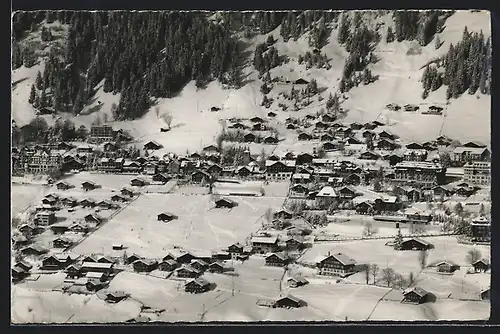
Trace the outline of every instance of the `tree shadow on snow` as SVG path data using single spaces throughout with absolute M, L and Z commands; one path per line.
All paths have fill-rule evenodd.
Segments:
M 12 89 L 15 89 L 18 84 L 28 79 L 28 77 L 23 77 L 25 78 L 22 78 L 13 82 L 12 83 Z

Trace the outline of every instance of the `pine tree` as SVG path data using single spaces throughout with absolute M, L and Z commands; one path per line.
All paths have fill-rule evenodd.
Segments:
M 391 26 L 390 25 L 387 29 L 386 42 L 389 43 L 393 42 L 395 38 L 393 31 Z
M 338 35 L 338 41 L 340 44 L 344 44 L 347 41 L 349 33 L 349 29 L 350 21 L 347 15 L 345 14 L 342 15 L 342 20 L 339 28 Z
M 43 82 L 41 74 L 40 70 L 39 72 L 38 70 L 35 82 L 36 87 L 38 90 L 42 90 L 44 88 L 43 86 Z
M 76 115 L 78 115 L 83 108 L 85 104 L 85 92 L 83 88 L 83 87 L 78 90 L 78 93 L 75 100 L 73 104 L 73 113 Z
M 435 38 L 435 48 L 436 50 L 440 48 L 441 47 L 441 43 L 440 39 L 438 35 L 436 35 Z
M 399 230 L 398 228 L 398 232 L 396 236 L 395 235 L 394 245 L 394 249 L 396 250 L 400 250 L 402 245 L 403 239 L 400 228 Z
M 32 85 L 31 88 L 30 94 L 28 102 L 33 105 L 33 102 L 34 104 L 36 98 L 36 94 L 35 85 Z

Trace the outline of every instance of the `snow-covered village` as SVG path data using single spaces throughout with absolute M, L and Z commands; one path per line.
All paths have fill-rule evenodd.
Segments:
M 11 322 L 15 324 L 40 323 L 91 323 L 317 321 L 404 321 L 487 320 L 490 316 L 491 140 L 490 136 L 491 32 L 489 12 L 476 10 L 378 11 L 193 12 L 61 11 L 17 12 L 13 14 L 11 197 Z

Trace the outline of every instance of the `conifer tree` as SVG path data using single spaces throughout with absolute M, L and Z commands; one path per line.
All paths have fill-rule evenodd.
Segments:
M 35 85 L 32 85 L 31 88 L 30 94 L 28 102 L 31 104 L 33 104 L 36 98 L 36 94 Z
M 390 25 L 387 29 L 386 42 L 389 43 L 393 42 L 395 38 L 394 33 L 391 26 Z
M 37 89 L 42 90 L 43 88 L 43 82 L 41 74 L 40 70 L 39 72 L 38 70 L 35 82 L 36 86 Z

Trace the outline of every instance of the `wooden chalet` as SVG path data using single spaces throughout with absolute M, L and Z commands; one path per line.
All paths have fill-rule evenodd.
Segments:
M 306 302 L 300 299 L 290 295 L 279 298 L 280 299 L 275 300 L 274 307 L 279 308 L 298 308 L 302 307 L 307 306 Z
M 413 287 L 403 291 L 403 298 L 402 302 L 405 303 L 416 304 L 420 304 L 424 303 L 428 300 L 429 294 L 427 291 L 422 288 L 418 287 Z
M 131 189 L 126 188 L 122 188 L 120 192 L 123 196 L 126 196 L 131 197 L 135 196 L 135 191 Z
M 88 262 L 83 262 L 82 265 L 81 270 L 83 273 L 92 272 L 100 272 L 108 274 L 108 275 L 112 273 L 114 268 L 114 264 L 112 263 L 108 263 Z
M 271 253 L 265 257 L 265 265 L 270 266 L 274 266 L 283 267 L 287 264 L 288 260 L 282 253 Z
M 175 219 L 179 219 L 177 218 L 179 217 L 171 213 L 167 212 L 163 212 L 163 213 L 158 214 L 157 219 L 159 221 L 165 222 L 169 222 Z
M 208 266 L 208 271 L 212 273 L 223 273 L 226 269 L 223 263 L 217 261 L 212 263 Z
M 67 182 L 63 181 L 59 181 L 61 182 L 56 183 L 56 186 L 58 190 L 67 190 L 73 187 L 72 185 Z
M 189 252 L 185 252 L 177 257 L 176 260 L 177 262 L 185 264 L 191 263 L 192 260 L 196 258 L 194 255 Z
M 150 272 L 154 270 L 158 267 L 158 262 L 154 260 L 139 259 L 139 260 L 134 261 L 132 265 L 133 265 L 134 271 L 139 272 Z
M 163 145 L 162 145 L 155 141 L 150 141 L 143 145 L 144 150 L 157 150 L 163 148 Z
M 481 300 L 491 300 L 491 294 L 490 290 L 491 290 L 489 286 L 488 288 L 481 291 L 480 294 Z
M 131 254 L 127 256 L 125 260 L 125 264 L 132 264 L 136 261 L 142 258 L 139 255 L 135 254 Z
M 253 117 L 249 120 L 253 123 L 264 123 L 265 121 L 265 120 L 257 116 Z
M 432 244 L 422 239 L 418 238 L 411 238 L 406 240 L 401 243 L 401 250 L 428 250 L 433 248 Z
M 255 142 L 256 138 L 256 136 L 251 132 L 247 133 L 243 136 L 245 142 Z
M 130 185 L 136 187 L 142 187 L 148 184 L 149 183 L 145 180 L 141 178 L 135 178 L 130 181 Z
M 199 277 L 185 284 L 184 290 L 187 292 L 192 293 L 202 293 L 210 290 L 211 284 L 210 282 L 203 278 Z
M 278 240 L 277 236 L 256 236 L 251 238 L 251 243 L 254 251 L 261 254 L 272 252 L 276 252 L 279 249 L 278 244 Z
M 228 198 L 221 198 L 215 201 L 216 208 L 232 208 L 238 204 L 233 200 Z
M 106 295 L 106 302 L 111 303 L 117 303 L 127 298 L 129 296 L 123 292 L 117 291 L 119 292 L 108 292 Z
M 182 266 L 176 270 L 176 276 L 180 278 L 195 278 L 200 276 L 202 274 L 198 270 L 189 265 L 184 265 Z
M 53 248 L 66 248 L 72 245 L 73 243 L 70 239 L 63 237 L 58 237 L 52 241 L 52 244 Z
M 303 132 L 298 135 L 298 140 L 301 141 L 309 141 L 313 139 L 313 136 L 311 134 L 304 132 Z
M 172 259 L 168 259 L 159 263 L 158 268 L 159 270 L 164 271 L 173 271 L 177 269 L 179 265 L 176 261 Z
M 212 177 L 209 173 L 206 172 L 201 170 L 197 170 L 191 174 L 191 182 L 196 183 L 204 183 L 209 181 Z
M 201 272 L 205 271 L 208 267 L 210 265 L 206 262 L 200 259 L 193 259 L 189 265 L 200 272 Z
M 444 261 L 440 261 L 435 264 L 437 272 L 440 273 L 452 273 L 455 271 L 460 269 L 460 266 L 454 262 L 449 260 L 442 260 Z
M 91 181 L 84 181 L 81 185 L 82 189 L 86 191 L 90 191 L 95 189 L 99 187 L 98 186 L 95 182 Z
M 365 160 L 378 160 L 380 157 L 380 155 L 374 152 L 370 151 L 366 151 L 360 154 L 360 159 Z
M 301 276 L 292 276 L 294 277 L 290 277 L 287 281 L 288 286 L 292 288 L 296 288 L 307 284 L 310 282 L 308 280 Z
M 102 218 L 97 215 L 93 214 L 89 214 L 85 216 L 84 219 L 86 223 L 100 224 L 102 222 Z
M 490 268 L 490 261 L 486 259 L 481 259 L 476 261 L 472 264 L 474 271 L 475 272 L 485 272 L 489 270 Z
M 48 252 L 48 250 L 38 245 L 30 245 L 26 247 L 25 247 L 20 250 L 21 254 L 25 255 L 26 256 L 39 256 L 44 254 Z
M 354 273 L 355 269 L 356 261 L 350 258 L 346 255 L 342 253 L 338 253 L 334 254 L 329 254 L 317 263 L 317 267 L 319 268 L 319 275 L 336 276 L 345 276 Z
M 277 144 L 279 142 L 278 138 L 277 138 L 273 136 L 269 135 L 270 136 L 266 136 L 263 140 L 264 143 L 267 144 Z

